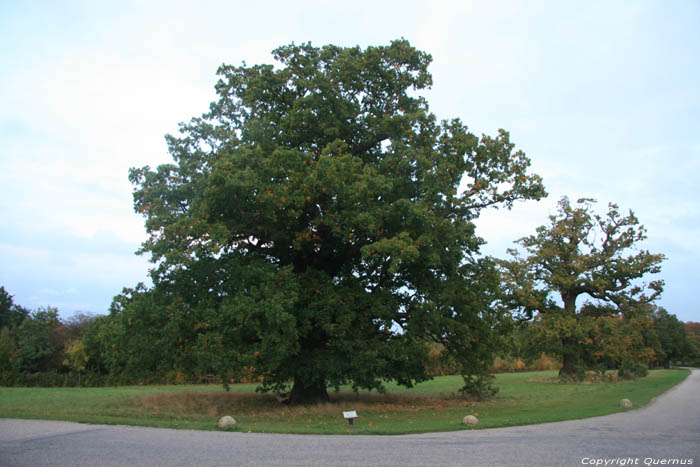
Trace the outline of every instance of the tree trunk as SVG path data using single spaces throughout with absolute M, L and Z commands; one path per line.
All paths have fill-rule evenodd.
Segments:
M 293 386 L 289 396 L 289 404 L 313 404 L 329 402 L 329 397 L 326 388 L 325 380 L 310 382 L 295 378 Z
M 562 378 L 574 380 L 579 380 L 578 361 L 575 354 L 563 354 L 563 365 L 559 372 L 559 378 Z
M 578 381 L 580 378 L 578 364 L 578 357 L 576 349 L 576 343 L 574 339 L 568 336 L 562 338 L 563 356 L 563 365 L 559 372 L 559 378 L 568 379 Z M 563 292 L 562 291 L 561 296 L 564 303 L 564 314 L 570 316 L 576 316 L 576 302 L 577 296 L 575 293 Z
M 572 316 L 576 314 L 576 302 L 577 296 L 575 293 L 563 292 L 561 294 L 562 300 L 564 303 L 564 310 L 565 314 Z

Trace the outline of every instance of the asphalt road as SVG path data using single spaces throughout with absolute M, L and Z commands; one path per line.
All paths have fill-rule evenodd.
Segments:
M 700 370 L 695 370 L 682 384 L 662 395 L 646 407 L 622 413 L 590 419 L 511 428 L 400 436 L 332 436 L 286 435 L 208 432 L 83 424 L 49 421 L 0 419 L 0 466 L 314 466 L 564 466 L 587 465 L 611 466 L 638 465 L 700 465 Z

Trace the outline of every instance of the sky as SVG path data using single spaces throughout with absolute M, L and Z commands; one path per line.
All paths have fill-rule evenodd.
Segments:
M 683 321 L 700 321 L 696 284 L 700 274 L 700 182 L 700 2 L 694 1 L 388 1 L 321 2 L 39 1 L 0 1 L 0 284 L 25 308 L 57 307 L 64 318 L 76 312 L 107 313 L 113 297 L 124 288 L 148 281 L 149 258 L 134 254 L 146 237 L 142 217 L 134 213 L 128 168 L 171 162 L 163 135 L 178 133 L 178 123 L 200 116 L 214 99 L 218 65 L 272 63 L 271 50 L 291 42 L 348 46 L 386 45 L 400 37 L 432 55 L 433 88 L 423 93 L 437 119 L 460 118 L 476 134 L 495 135 L 500 127 L 509 131 L 513 142 L 530 157 L 533 172 L 542 176 L 549 196 L 545 201 L 520 203 L 512 210 L 489 211 L 477 221 L 477 233 L 488 242 L 483 253 L 503 258 L 516 239 L 531 234 L 554 213 L 560 196 L 596 198 L 602 214 L 610 201 L 633 211 L 647 229 L 648 238 L 640 247 L 667 256 L 659 276 L 667 285 L 658 303 Z

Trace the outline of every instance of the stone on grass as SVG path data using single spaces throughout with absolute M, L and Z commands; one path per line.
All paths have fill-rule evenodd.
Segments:
M 472 415 L 468 415 L 463 418 L 462 423 L 463 425 L 470 426 L 476 426 L 478 423 L 478 418 Z
M 632 402 L 628 399 L 622 399 L 620 402 L 620 406 L 625 408 L 629 408 L 632 407 Z
M 230 416 L 225 416 L 220 418 L 218 422 L 218 427 L 223 430 L 227 430 L 234 429 L 236 426 L 236 422 L 234 418 Z

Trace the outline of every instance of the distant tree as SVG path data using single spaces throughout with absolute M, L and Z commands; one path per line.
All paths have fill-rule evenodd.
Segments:
M 78 384 L 81 385 L 81 375 L 85 372 L 89 358 L 85 343 L 80 339 L 75 339 L 66 343 L 65 352 L 66 357 L 63 364 L 69 368 L 69 369 L 78 373 Z
M 675 315 L 669 313 L 664 308 L 658 307 L 654 314 L 654 326 L 661 344 L 662 352 L 662 361 L 665 367 L 669 367 L 675 362 L 689 360 L 694 357 L 695 350 L 686 333 L 684 325 Z
M 15 332 L 18 351 L 19 369 L 24 372 L 32 372 L 54 370 L 59 369 L 63 360 L 63 351 L 65 343 L 65 336 L 58 314 L 58 310 L 52 307 L 48 307 L 32 311 L 29 317 L 22 322 Z
M 17 349 L 12 335 L 11 335 L 8 327 L 2 327 L 0 330 L 0 372 L 11 372 L 17 369 Z
M 525 319 L 534 319 L 535 328 L 549 345 L 545 351 L 561 356 L 563 363 L 559 376 L 577 379 L 581 365 L 591 350 L 586 347 L 594 343 L 590 333 L 593 325 L 602 326 L 602 317 L 622 315 L 627 310 L 634 310 L 641 304 L 653 302 L 662 289 L 663 281 L 652 281 L 647 285 L 636 282 L 647 275 L 659 272 L 664 256 L 637 249 L 638 243 L 646 238 L 645 230 L 631 211 L 626 215 L 621 214 L 616 204 L 610 204 L 607 214 L 603 216 L 594 213 L 592 208 L 594 200 L 581 198 L 574 206 L 564 196 L 559 202 L 557 214 L 550 216 L 550 224 L 537 228 L 537 234 L 520 239 L 518 243 L 525 249 L 527 256 L 522 258 L 516 249 L 508 250 L 513 259 L 499 261 L 504 282 L 504 288 L 510 307 Z M 577 308 L 577 299 L 584 296 L 594 300 L 589 306 Z
M 62 321 L 63 326 L 64 326 L 67 339 L 72 340 L 80 338 L 90 324 L 97 316 L 93 313 L 77 311 L 70 317 Z
M 221 66 L 217 100 L 206 114 L 182 126 L 182 137 L 167 137 L 174 164 L 130 170 L 136 210 L 145 216 L 150 239 L 142 246 L 156 264 L 152 277 L 158 291 L 171 297 L 171 310 L 197 331 L 199 353 L 215 357 L 210 363 L 220 374 L 252 371 L 263 380 L 263 389 L 284 387 L 292 380 L 291 402 L 310 402 L 327 399 L 327 386 L 350 382 L 357 387 L 380 388 L 384 379 L 408 385 L 427 378 L 428 341 L 439 343 L 459 361 L 465 375 L 484 372 L 505 318 L 492 304 L 499 284 L 492 264 L 477 255 L 483 240 L 476 236 L 473 220 L 487 207 L 510 207 L 516 200 L 537 199 L 545 194 L 539 177 L 527 173 L 530 160 L 513 146 L 504 130 L 494 138 L 473 136 L 459 120 L 437 122 L 425 99 L 415 93 L 433 84 L 427 69 L 432 57 L 400 39 L 385 47 L 343 48 L 335 46 L 287 45 L 273 51 L 278 65 Z
M 700 359 L 700 322 L 695 322 L 689 321 L 684 323 L 685 330 L 689 341 L 693 347 L 695 355 L 693 359 Z
M 111 346 L 114 342 L 110 339 L 113 335 L 109 330 L 113 328 L 114 319 L 109 315 L 98 315 L 88 321 L 87 325 L 82 331 L 80 338 L 85 345 L 85 350 L 87 358 L 86 368 L 86 372 L 102 375 L 109 373 L 111 369 L 107 362 L 114 363 L 119 359 L 112 359 L 115 353 Z M 123 365 L 115 365 L 115 367 L 121 369 Z
M 3 286 L 0 286 L 0 330 L 4 327 L 12 328 L 20 325 L 21 323 L 29 314 L 28 310 L 14 303 L 13 296 L 8 293 Z

